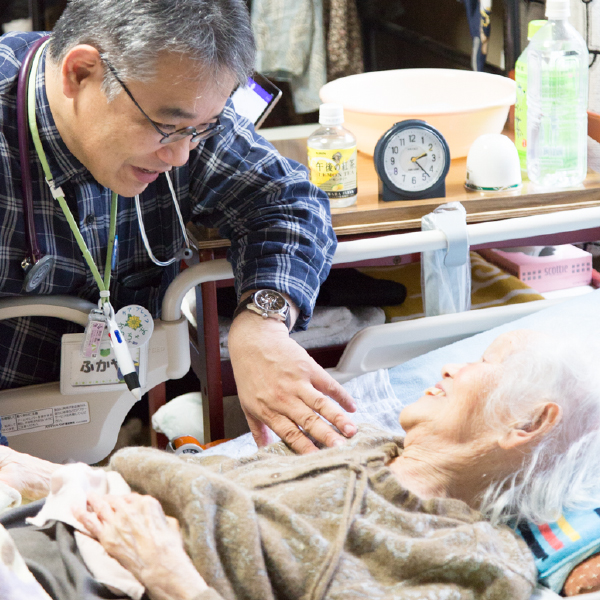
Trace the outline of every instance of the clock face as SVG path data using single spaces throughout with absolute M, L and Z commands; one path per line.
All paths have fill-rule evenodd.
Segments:
M 383 150 L 383 164 L 384 170 L 391 183 L 401 190 L 408 192 L 420 192 L 428 189 L 435 185 L 445 173 L 446 163 L 446 151 L 441 139 L 428 129 L 420 127 L 407 127 L 396 132 L 389 137 Z

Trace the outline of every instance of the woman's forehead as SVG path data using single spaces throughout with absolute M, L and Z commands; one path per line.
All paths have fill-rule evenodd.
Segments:
M 522 329 L 508 332 L 501 335 L 497 338 L 492 343 L 486 350 L 483 355 L 485 359 L 489 360 L 502 361 L 507 357 L 515 353 L 524 350 L 528 344 L 540 337 L 549 337 L 542 333 L 531 330 Z

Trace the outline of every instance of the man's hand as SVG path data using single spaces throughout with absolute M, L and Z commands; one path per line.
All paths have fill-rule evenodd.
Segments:
M 196 597 L 200 591 L 208 587 L 201 575 L 197 572 L 185 550 L 177 521 L 165 515 L 159 502 L 150 496 L 131 494 L 123 496 L 105 496 L 89 495 L 88 500 L 89 512 L 80 511 L 75 516 L 100 543 L 104 549 L 143 584 L 152 600 L 187 600 Z
M 268 426 L 298 453 L 306 453 L 317 450 L 315 446 L 303 432 L 310 434 L 314 439 L 330 447 L 343 442 L 345 438 L 320 418 L 319 414 L 339 429 L 347 438 L 356 433 L 356 427 L 336 402 L 348 411 L 354 412 L 356 408 L 352 397 L 290 337 L 284 324 L 272 318 L 263 319 L 260 315 L 248 311 L 240 314 L 234 320 L 229 333 L 229 349 L 239 397 L 255 441 L 260 447 L 270 442 Z
M 0 482 L 19 491 L 23 499 L 33 501 L 46 497 L 50 491 L 50 482 L 53 472 L 62 466 L 27 454 L 18 452 L 6 446 L 0 446 Z

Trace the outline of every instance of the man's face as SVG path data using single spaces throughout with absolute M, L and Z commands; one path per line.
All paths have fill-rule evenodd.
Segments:
M 522 347 L 528 337 L 536 334 L 523 330 L 502 334 L 485 351 L 481 360 L 474 363 L 445 365 L 442 370 L 443 379 L 430 389 L 416 402 L 407 406 L 400 414 L 400 423 L 406 432 L 405 447 L 414 442 L 435 439 L 441 447 L 452 445 L 483 441 L 486 435 L 496 428 L 485 422 L 484 409 L 490 392 L 498 383 L 503 375 L 503 364 L 506 358 Z
M 123 90 L 109 103 L 101 88 L 101 79 L 97 76 L 87 84 L 77 96 L 69 125 L 70 136 L 66 141 L 71 151 L 87 168 L 100 184 L 125 197 L 130 197 L 140 193 L 162 173 L 187 162 L 190 151 L 198 145 L 191 143 L 191 136 L 169 144 L 160 144 L 161 136 Z M 147 82 L 131 81 L 125 82 L 132 95 L 143 110 L 162 131 L 169 133 L 191 125 L 200 132 L 220 114 L 233 87 L 233 77 L 228 76 L 217 85 L 209 76 L 197 77 L 198 63 L 179 55 L 164 55 L 158 59 L 155 78 Z

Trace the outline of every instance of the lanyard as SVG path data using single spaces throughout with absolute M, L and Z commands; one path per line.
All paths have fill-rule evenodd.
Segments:
M 48 42 L 46 41 L 37 52 L 33 60 L 28 83 L 28 97 L 27 95 L 29 125 L 37 155 L 42 165 L 46 181 L 54 198 L 58 201 L 85 260 L 101 292 L 101 302 L 104 303 L 108 298 L 108 293 L 110 285 L 112 261 L 115 242 L 118 201 L 118 195 L 112 191 L 108 246 L 104 274 L 104 278 L 102 278 L 98 269 L 69 207 L 66 202 L 62 189 L 55 185 L 42 145 L 36 119 L 36 88 L 35 83 L 39 62 L 44 48 Z

